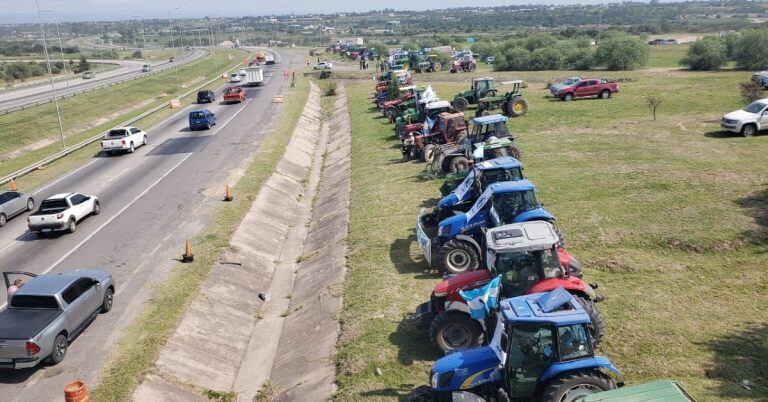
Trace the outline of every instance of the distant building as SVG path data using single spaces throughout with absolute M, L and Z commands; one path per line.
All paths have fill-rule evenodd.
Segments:
M 356 38 L 342 38 L 338 40 L 339 44 L 348 45 L 356 45 L 360 46 L 364 45 L 364 40 L 361 36 Z

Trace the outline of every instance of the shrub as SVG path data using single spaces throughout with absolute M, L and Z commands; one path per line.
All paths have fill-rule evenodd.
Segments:
M 563 58 L 561 53 L 553 47 L 547 47 L 543 48 L 539 48 L 531 52 L 528 67 L 529 70 L 557 70 L 561 68 Z
M 739 37 L 734 45 L 733 54 L 733 58 L 741 68 L 752 70 L 758 70 L 768 68 L 768 46 L 765 45 L 768 43 L 768 29 L 761 29 L 759 30 L 747 30 L 740 32 Z
M 595 56 L 595 59 L 598 64 L 606 66 L 610 70 L 633 70 L 645 66 L 649 57 L 649 52 L 648 45 L 639 38 L 622 35 L 614 35 L 599 42 Z
M 740 85 L 739 84 L 742 98 L 744 100 L 745 104 L 749 104 L 760 99 L 764 98 L 763 91 L 763 87 L 760 83 L 750 80 L 751 81 L 742 82 Z
M 689 48 L 686 56 L 680 62 L 681 65 L 686 66 L 693 70 L 715 70 L 719 68 L 725 63 L 727 56 L 727 51 L 725 43 L 721 38 L 712 36 L 705 36 L 692 44 Z
M 543 48 L 552 47 L 557 43 L 557 39 L 553 36 L 549 34 L 536 34 L 538 35 L 533 35 L 527 38 L 525 42 L 525 48 L 531 51 Z
M 337 83 L 333 81 L 329 81 L 331 82 L 328 82 L 325 88 L 325 96 L 335 96 L 337 93 Z

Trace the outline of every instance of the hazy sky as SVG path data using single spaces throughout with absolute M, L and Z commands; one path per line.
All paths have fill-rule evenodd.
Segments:
M 175 11 L 174 15 L 180 17 L 199 17 L 207 15 L 235 16 L 301 13 L 324 13 L 354 11 L 364 11 L 386 7 L 401 10 L 421 10 L 425 9 L 476 6 L 492 6 L 537 3 L 569 4 L 580 3 L 600 3 L 605 1 L 597 0 L 420 0 L 390 0 L 380 1 L 338 0 L 280 0 L 276 1 L 250 0 L 225 0 L 221 1 L 199 0 L 39 0 L 40 8 L 54 11 L 59 14 L 59 19 L 75 21 L 103 19 L 109 20 L 124 19 L 131 15 L 141 15 L 146 18 L 157 17 L 167 17 L 167 9 L 184 5 L 188 8 Z M 0 23 L 27 22 L 36 21 L 34 0 L 0 0 Z

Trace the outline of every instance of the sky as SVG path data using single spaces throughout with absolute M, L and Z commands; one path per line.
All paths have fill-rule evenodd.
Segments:
M 602 0 L 409 0 L 362 1 L 358 0 L 289 0 L 269 1 L 259 0 L 229 0 L 221 1 L 199 0 L 38 0 L 42 10 L 53 10 L 61 21 L 114 20 L 128 19 L 130 15 L 140 15 L 146 18 L 167 18 L 168 9 L 181 6 L 187 7 L 173 12 L 175 17 L 202 17 L 207 15 L 228 16 L 269 15 L 274 14 L 283 15 L 292 13 L 323 13 L 365 11 L 386 7 L 398 10 L 420 10 L 442 8 L 477 6 L 494 6 L 535 3 L 570 4 L 590 4 L 607 2 Z M 34 0 L 0 0 L 0 23 L 5 24 L 12 23 L 37 22 Z

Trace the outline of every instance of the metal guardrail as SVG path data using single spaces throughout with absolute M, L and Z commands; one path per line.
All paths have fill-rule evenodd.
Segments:
M 0 185 L 4 185 L 14 179 L 24 176 L 71 153 L 79 150 L 103 138 L 112 129 L 110 129 L 84 140 L 77 144 L 63 149 L 60 151 L 33 164 L 23 168 L 4 177 L 0 178 Z M 127 126 L 148 116 L 160 110 L 167 108 L 169 104 L 165 103 L 152 108 L 144 112 L 139 115 L 113 127 L 113 128 Z M 218 75 L 213 78 L 190 90 L 178 96 L 177 99 L 182 99 L 212 83 L 217 81 L 222 78 Z M 239 68 L 245 62 L 241 62 L 233 67 L 227 69 Z
M 165 72 L 173 68 L 173 64 L 169 67 L 141 74 L 116 81 L 107 83 L 93 87 L 83 89 L 66 94 L 57 96 L 57 99 L 64 99 L 76 96 L 81 94 L 86 93 L 120 84 L 134 80 Z M 53 102 L 52 98 L 47 99 L 9 108 L 4 110 L 0 110 L 0 116 L 38 106 Z M 186 64 L 199 59 L 199 57 L 196 57 L 181 61 L 180 64 Z M 204 52 L 208 52 L 210 54 L 206 49 Z

